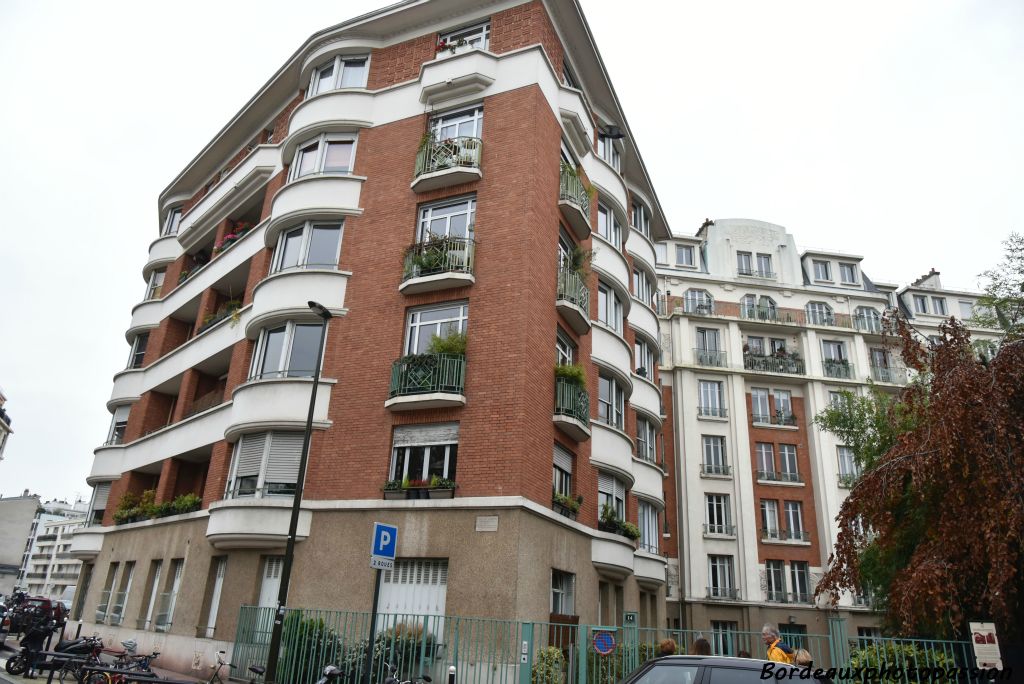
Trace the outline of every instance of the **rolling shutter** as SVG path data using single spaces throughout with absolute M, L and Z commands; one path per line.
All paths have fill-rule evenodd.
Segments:
M 555 466 L 570 474 L 572 473 L 572 456 L 562 448 L 555 446 L 554 449 L 553 461 Z
M 430 444 L 440 444 L 457 443 L 459 434 L 459 423 L 444 423 L 440 424 L 412 425 L 395 426 L 393 440 L 394 447 L 401 447 Z
M 236 445 L 235 464 L 235 478 L 250 477 L 258 476 L 261 468 L 268 433 L 245 434 Z
M 265 482 L 272 483 L 297 483 L 299 464 L 301 456 L 304 434 L 300 432 L 272 432 L 270 436 L 270 447 L 265 476 Z
M 615 486 L 615 478 L 607 473 L 599 472 L 598 475 L 598 487 L 599 491 L 609 494 L 614 496 Z
M 95 485 L 94 492 L 92 510 L 97 511 L 101 511 L 106 509 L 112 482 L 102 482 Z

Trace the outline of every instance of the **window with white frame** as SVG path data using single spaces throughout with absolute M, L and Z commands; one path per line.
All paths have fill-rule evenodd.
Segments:
M 702 435 L 702 442 L 703 465 L 705 472 L 724 475 L 729 474 L 727 462 L 724 436 L 712 435 Z
M 367 81 L 368 68 L 367 70 L 368 57 L 364 55 L 338 55 L 320 65 L 313 71 L 307 97 L 311 97 L 320 93 L 343 88 L 365 88 Z
M 849 284 L 847 285 L 857 284 L 857 267 L 855 264 L 845 263 L 839 263 L 840 275 L 840 280 L 842 284 Z
M 579 90 L 581 89 L 577 80 L 573 74 L 572 70 L 568 62 L 563 58 L 562 69 L 562 75 L 564 84 L 569 87 Z
M 796 482 L 800 481 L 796 446 L 789 444 L 780 444 L 779 447 L 781 471 L 784 480 L 792 482 Z
M 623 428 L 624 391 L 615 378 L 608 375 L 600 374 L 599 379 L 599 403 L 598 420 L 606 424 L 619 429 Z
M 772 268 L 772 260 L 771 255 L 758 253 L 756 256 L 757 272 L 757 276 L 764 278 L 770 278 L 774 276 Z
M 656 263 L 661 264 L 667 264 L 668 260 L 667 256 L 668 250 L 667 245 L 662 242 L 655 242 L 655 255 Z
M 145 297 L 146 300 L 161 298 L 162 288 L 166 272 L 162 270 L 152 272 L 148 285 Z
M 726 598 L 735 598 L 735 592 L 733 588 L 733 556 L 709 555 L 709 581 L 708 592 L 711 597 Z
M 914 309 L 914 313 L 922 313 L 926 314 L 929 313 L 928 306 L 927 297 L 922 295 L 913 295 Z
M 551 601 L 550 612 L 554 614 L 567 615 L 575 615 L 574 597 L 575 583 L 575 574 L 555 569 L 551 570 Z
M 475 138 L 482 138 L 483 106 L 476 106 L 471 108 L 440 114 L 432 118 L 430 123 L 431 131 L 435 140 L 440 141 L 464 137 Z
M 655 286 L 645 271 L 634 267 L 633 272 L 633 294 L 635 298 L 648 305 L 653 305 L 654 299 Z
M 355 137 L 347 134 L 338 134 L 324 133 L 314 138 L 306 141 L 300 145 L 296 151 L 291 169 L 290 181 L 312 174 L 346 174 L 351 172 Z
M 822 340 L 824 358 L 829 361 L 841 361 L 846 359 L 845 348 L 845 343 L 841 341 L 827 340 Z
M 717 329 L 711 329 L 698 327 L 696 330 L 696 337 L 697 349 L 702 352 L 706 352 L 716 354 L 720 351 L 721 347 L 720 340 L 720 331 Z
M 837 446 L 838 464 L 838 469 L 840 478 L 847 478 L 854 479 L 860 475 L 860 470 L 854 455 L 853 449 L 847 446 Z
M 876 333 L 881 332 L 881 315 L 875 308 L 862 306 L 856 308 L 855 315 L 855 325 L 858 329 Z
M 812 260 L 813 265 L 814 279 L 818 281 L 832 281 L 831 275 L 830 262 L 819 260 Z
M 832 325 L 834 321 L 833 311 L 829 305 L 823 302 L 809 302 L 806 307 L 807 318 L 809 323 L 817 325 Z
M 806 561 L 790 561 L 790 585 L 793 590 L 793 601 L 799 603 L 807 603 L 811 601 L 809 565 Z
M 776 414 L 786 421 L 793 416 L 792 399 L 792 393 L 790 390 L 774 389 L 775 409 Z
M 161 597 L 160 604 L 155 621 L 155 632 L 165 632 L 169 630 L 173 620 L 177 598 L 182 579 L 184 559 L 172 559 L 168 578 L 168 582 L 165 586 L 166 591 Z
M 765 349 L 764 338 L 760 336 L 748 336 L 746 340 L 746 347 L 745 352 L 757 356 L 765 356 Z
M 659 539 L 661 535 L 658 522 L 658 509 L 650 503 L 645 501 L 639 501 L 637 506 L 638 514 L 638 525 L 641 535 L 639 541 L 639 549 L 656 555 L 659 551 Z
M 408 314 L 405 350 L 405 354 L 423 354 L 428 352 L 432 338 L 437 337 L 444 339 L 453 334 L 466 333 L 468 326 L 468 304 L 463 302 L 417 308 L 412 310 Z
M 766 423 L 770 421 L 769 390 L 766 388 L 751 388 L 751 409 L 753 422 L 760 423 Z
M 830 390 L 828 393 L 829 395 L 829 404 L 831 407 L 840 408 L 844 406 L 850 392 Z
M 654 379 L 656 374 L 656 363 L 654 349 L 645 339 L 636 334 L 634 343 L 635 357 L 636 373 L 638 376 Z
M 250 378 L 257 379 L 292 377 L 312 377 L 320 351 L 319 347 L 322 325 L 318 323 L 310 324 L 288 321 L 283 325 L 262 331 L 253 358 L 254 362 Z
M 454 480 L 456 475 L 459 429 L 459 423 L 444 423 L 439 424 L 395 426 L 393 434 L 393 449 L 389 480 L 429 482 L 433 477 Z
M 598 234 L 608 242 L 613 245 L 620 250 L 622 241 L 621 227 L 614 211 L 610 209 L 603 204 L 598 203 Z
M 621 170 L 621 162 L 618 144 L 616 140 L 599 133 L 598 136 L 598 154 L 603 159 L 619 173 Z
M 699 289 L 688 289 L 685 293 L 684 301 L 686 313 L 692 313 L 711 314 L 714 312 L 713 305 L 713 300 L 711 296 L 707 291 Z
M 134 340 L 131 351 L 128 368 L 135 369 L 142 367 L 148 343 L 149 336 L 149 332 L 144 332 L 137 335 Z
M 940 315 L 944 316 L 947 315 L 946 299 L 942 297 L 933 297 L 931 298 L 932 302 L 932 313 L 936 315 Z
M 270 431 L 243 435 L 234 446 L 233 469 L 227 497 L 290 495 L 295 493 L 304 434 L 299 432 Z
M 606 505 L 611 508 L 619 520 L 623 520 L 625 516 L 625 493 L 626 489 L 624 483 L 616 477 L 607 473 L 598 472 L 598 498 L 599 512 L 604 511 Z
M 440 34 L 438 45 L 449 45 L 456 48 L 457 52 L 462 50 L 475 49 L 485 50 L 489 47 L 490 25 L 489 20 L 487 21 Z
M 754 274 L 752 259 L 753 256 L 751 252 L 737 252 L 737 273 L 740 275 L 744 275 L 749 276 Z
M 677 244 L 675 247 L 675 257 L 676 265 L 680 266 L 691 267 L 695 266 L 694 249 L 692 245 L 683 245 Z
M 162 232 L 162 236 L 171 236 L 177 234 L 182 214 L 182 210 L 180 206 L 170 209 L 165 220 Z
M 971 301 L 959 300 L 958 303 L 960 319 L 964 321 L 970 320 L 975 316 L 974 307 L 974 303 Z
M 784 509 L 786 528 L 791 539 L 800 539 L 804 531 L 802 516 L 802 503 L 798 501 L 784 501 Z
M 708 534 L 728 535 L 732 535 L 734 532 L 731 525 L 731 514 L 729 496 L 728 494 L 706 494 L 706 529 Z
M 556 332 L 556 365 L 561 366 L 574 365 L 576 356 L 576 346 L 568 336 L 559 328 Z
M 762 536 L 766 538 L 780 538 L 779 528 L 778 507 L 777 501 L 762 499 L 760 505 Z
M 632 200 L 632 225 L 637 231 L 650 238 L 650 217 L 645 205 L 634 197 Z
M 755 446 L 755 451 L 757 460 L 758 476 L 759 479 L 774 479 L 775 475 L 775 468 L 774 445 L 770 443 L 758 442 Z
M 473 238 L 474 229 L 476 204 L 475 197 L 468 197 L 429 204 L 421 207 L 417 235 L 417 241 L 422 243 L 432 239 L 445 238 Z
M 336 269 L 339 262 L 343 223 L 321 223 L 308 221 L 301 225 L 281 233 L 275 253 L 274 272 L 297 268 L 320 269 Z
M 636 447 L 638 457 L 649 462 L 655 462 L 656 458 L 656 430 L 652 422 L 638 414 L 637 417 L 637 434 L 638 432 Z
M 726 413 L 723 404 L 723 383 L 718 381 L 711 381 L 701 380 L 698 382 L 699 398 L 698 409 L 699 415 L 719 417 L 725 417 Z
M 568 451 L 556 444 L 553 453 L 553 492 L 568 497 L 572 495 L 573 456 Z
M 765 560 L 766 580 L 766 600 L 774 602 L 786 602 L 785 566 L 784 561 L 780 560 Z
M 131 405 L 125 404 L 116 407 L 113 414 L 107 436 L 106 444 L 122 444 L 129 416 Z
M 623 326 L 623 307 L 618 295 L 612 287 L 599 280 L 598 283 L 598 321 L 606 325 L 615 331 L 621 333 Z

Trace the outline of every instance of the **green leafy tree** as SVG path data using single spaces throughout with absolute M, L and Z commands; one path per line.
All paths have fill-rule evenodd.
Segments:
M 985 295 L 980 298 L 972 319 L 974 324 L 990 328 L 1003 330 L 1009 339 L 1019 339 L 1024 337 L 1024 235 L 1014 232 L 1003 243 L 1005 251 L 1003 260 L 996 268 L 983 272 L 980 276 L 987 281 L 984 287 Z

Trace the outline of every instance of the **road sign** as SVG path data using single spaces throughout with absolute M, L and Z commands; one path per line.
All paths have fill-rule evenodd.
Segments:
M 1000 650 L 996 633 L 995 623 L 969 622 L 977 667 L 987 669 L 995 668 L 1001 670 L 1003 666 L 1001 661 Z
M 396 556 L 398 532 L 397 526 L 389 525 L 375 521 L 371 551 L 371 567 L 381 569 L 393 569 L 394 560 Z
M 606 631 L 597 631 L 593 637 L 593 643 L 595 651 L 601 655 L 610 655 L 615 649 L 615 639 L 613 633 Z

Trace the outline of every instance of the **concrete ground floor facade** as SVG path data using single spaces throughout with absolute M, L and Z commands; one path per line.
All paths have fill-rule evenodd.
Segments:
M 396 571 L 383 574 L 381 611 L 547 622 L 568 617 L 583 624 L 620 624 L 625 611 L 638 612 L 639 627 L 666 627 L 666 558 L 637 550 L 633 541 L 582 525 L 521 497 L 381 502 L 304 501 L 288 599 L 289 607 L 347 611 L 370 611 L 375 573 L 369 566 L 371 534 L 374 521 L 399 526 Z M 217 650 L 231 650 L 242 605 L 273 605 L 276 600 L 285 535 L 278 518 L 249 520 L 257 537 L 226 534 L 217 502 L 212 509 L 169 518 L 86 530 L 83 540 L 92 535 L 94 556 L 87 558 L 72 617 L 82 622 L 82 634 L 98 633 L 108 645 L 135 638 L 140 652 L 161 651 L 160 666 L 179 672 L 201 671 L 214 662 Z

